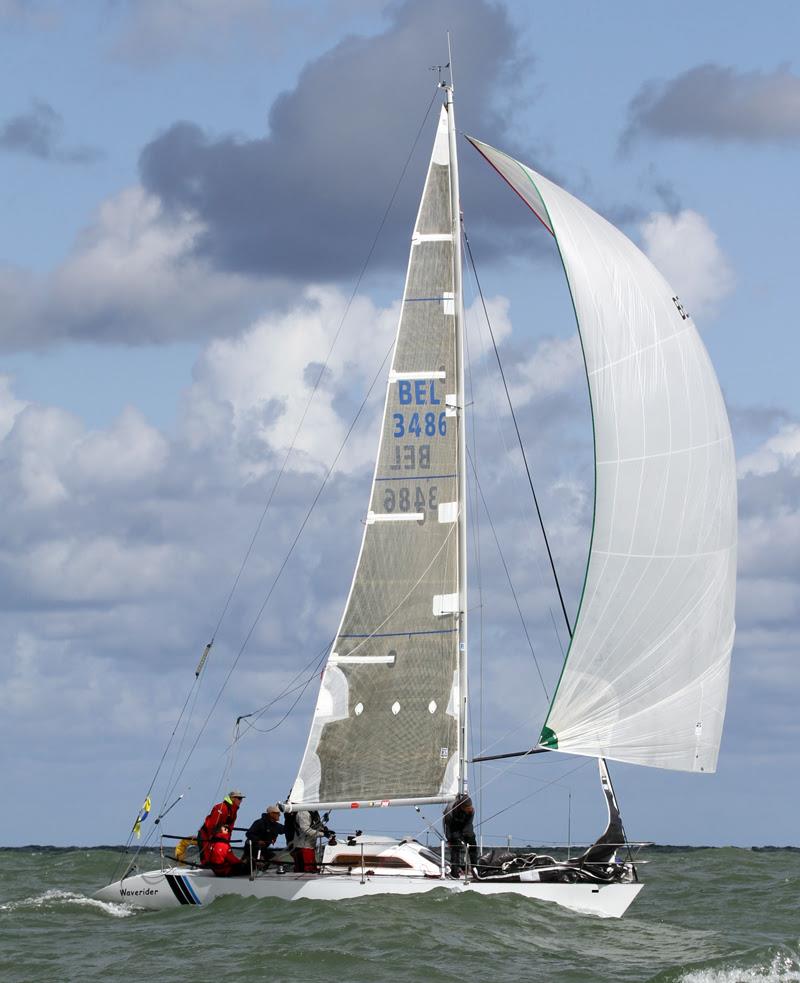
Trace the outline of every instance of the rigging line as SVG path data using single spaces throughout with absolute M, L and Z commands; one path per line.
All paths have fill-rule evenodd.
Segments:
M 260 532 L 261 527 L 272 502 L 312 403 L 327 369 L 332 354 L 380 237 L 428 118 L 432 106 L 438 93 L 438 86 L 432 96 L 389 200 L 379 223 L 371 244 L 346 304 L 324 362 L 321 367 L 293 437 L 271 489 L 269 495 L 230 591 L 227 597 L 212 636 L 212 644 L 225 616 Z
M 197 704 L 204 677 L 201 676 L 198 684 L 194 689 L 194 694 L 182 732 L 180 742 L 175 754 L 171 771 L 165 787 L 164 800 L 167 801 L 174 792 L 177 785 L 177 781 L 174 781 L 175 771 L 182 758 L 183 751 Z
M 292 704 L 277 723 L 267 728 L 260 728 L 249 722 L 247 734 L 253 730 L 259 733 L 268 733 L 277 729 L 288 717 L 295 708 L 310 684 L 316 677 L 328 651 L 333 643 L 331 641 L 311 662 L 316 662 L 314 672 L 302 683 L 292 689 L 285 689 L 281 694 L 260 710 L 238 718 L 234 728 L 234 739 L 222 753 L 229 755 L 221 780 L 217 787 L 215 798 L 219 795 L 222 787 L 226 782 L 226 775 L 232 772 L 233 765 L 234 749 L 239 740 L 244 738 L 246 734 L 241 734 L 240 724 L 246 717 L 256 715 L 260 716 L 276 702 L 286 696 L 300 688 L 300 692 Z M 312 663 L 308 663 L 304 669 L 294 677 L 293 681 Z
M 483 784 L 482 788 L 488 787 L 508 772 L 514 765 L 509 765 L 504 768 L 499 770 L 493 777 L 489 779 Z M 530 749 L 532 750 L 520 755 L 521 758 L 524 758 L 531 754 L 534 749 Z
M 299 433 L 326 369 L 333 350 L 376 247 L 378 240 L 386 222 L 410 163 L 439 91 L 437 86 L 433 93 L 387 205 L 343 313 L 324 363 L 318 375 L 307 404 L 269 495 L 236 577 L 227 597 L 211 638 L 213 644 L 240 580 L 259 534 L 262 525 L 296 442 Z M 195 687 L 197 676 L 188 694 L 152 779 L 147 794 L 148 798 L 151 793 Z M 126 850 L 132 841 L 132 830 L 126 843 Z M 184 737 L 189 725 L 187 721 Z M 317 503 L 315 498 L 312 508 Z
M 277 702 L 285 696 L 296 690 L 295 683 L 310 669 L 312 665 L 318 666 L 321 662 L 336 640 L 332 639 L 320 652 L 315 655 L 291 678 L 282 691 L 265 705 L 256 710 L 249 713 L 240 715 L 237 719 L 237 724 L 242 721 L 246 721 L 252 717 L 258 719 Z M 251 722 L 246 725 L 252 727 Z M 316 667 L 313 672 L 316 673 Z
M 525 719 L 524 721 L 502 735 L 496 739 L 484 748 L 482 749 L 482 753 L 495 747 L 510 736 L 514 735 L 525 727 L 529 726 L 529 722 Z
M 479 723 L 478 736 L 478 746 L 483 744 L 484 721 L 484 625 L 481 558 L 480 543 L 480 511 L 473 495 L 473 518 L 472 535 L 478 593 L 479 625 L 479 684 L 480 692 L 478 714 Z M 469 403 L 472 425 L 470 429 L 473 452 L 473 460 L 477 465 L 477 433 L 475 404 L 475 390 L 469 344 L 469 334 L 466 328 L 467 317 L 465 312 L 465 329 L 463 334 L 470 394 L 472 398 Z M 478 764 L 477 770 L 473 763 L 473 778 L 480 789 L 482 764 Z M 482 798 L 479 793 L 478 810 L 482 815 Z M 470 742 L 472 747 L 473 731 L 470 719 Z M 477 467 L 473 465 L 473 474 L 477 483 Z M 481 829 L 481 820 L 478 827 Z
M 569 790 L 569 786 L 561 785 L 563 779 L 585 767 L 591 759 L 587 758 L 572 768 L 535 789 L 516 801 L 506 806 L 497 812 L 484 819 L 478 820 L 481 826 L 529 798 L 544 791 L 549 787 L 554 786 L 564 789 Z M 433 830 L 439 819 L 429 822 L 420 830 L 420 834 Z M 443 811 L 443 817 L 452 812 L 455 804 L 451 803 L 449 807 L 446 805 Z M 506 773 L 512 766 L 502 769 L 496 777 L 497 778 Z M 492 783 L 487 781 L 486 785 Z
M 261 728 L 252 723 L 249 728 L 259 733 L 269 733 L 279 728 L 282 724 L 289 716 L 302 698 L 312 681 L 316 678 L 324 656 L 319 661 L 314 673 L 311 674 L 300 687 L 300 691 L 291 705 L 277 723 L 265 728 Z
M 292 704 L 290 708 L 278 724 L 265 728 L 260 728 L 253 722 L 248 722 L 245 716 L 237 718 L 237 728 L 243 722 L 247 730 L 243 733 L 238 729 L 233 744 L 243 739 L 250 731 L 254 730 L 259 733 L 267 733 L 277 728 L 294 708 L 311 682 L 317 677 L 328 650 L 329 645 L 323 653 L 315 658 L 314 670 L 308 677 L 290 688 L 286 688 L 281 694 L 260 710 L 253 714 L 246 716 L 254 716 L 258 719 L 265 714 L 268 709 L 280 700 L 300 690 L 300 696 Z
M 476 268 L 470 244 L 462 217 L 462 231 L 465 244 L 485 315 L 509 407 L 533 499 L 559 598 L 566 625 L 570 638 L 573 636 L 572 628 L 565 604 L 552 553 L 541 513 L 516 416 L 489 316 Z
M 560 785 L 557 780 L 550 780 L 542 779 L 528 773 L 517 771 L 509 770 L 504 773 L 517 778 L 537 783 L 539 786 L 547 784 L 548 786 L 554 784 L 562 788 L 567 791 L 571 791 L 571 786 L 567 785 Z M 492 771 L 497 770 L 499 766 L 487 763 L 485 767 Z
M 233 753 L 230 749 L 232 745 L 222 753 L 224 760 L 218 783 L 214 792 L 213 801 L 217 801 L 221 795 L 222 789 L 226 783 L 226 777 L 228 773 L 229 767 L 232 763 Z
M 490 385 L 487 395 L 498 430 L 498 437 L 505 455 L 509 456 L 510 452 L 500 420 L 500 415 L 494 397 L 494 380 L 489 378 L 484 361 L 483 368 L 486 375 L 485 381 Z M 558 646 L 562 656 L 562 662 L 565 655 L 564 648 L 553 612 L 552 606 L 548 603 L 547 609 L 554 631 Z M 488 353 L 489 347 L 489 339 L 483 339 L 480 322 L 475 322 L 481 351 L 485 348 Z M 544 572 L 537 553 L 535 556 L 536 568 L 544 586 Z M 526 515 L 520 511 L 521 518 L 526 519 Z M 477 288 L 474 294 L 477 298 Z M 516 497 L 513 504 L 517 504 Z M 474 286 L 473 281 L 469 282 Z M 478 458 L 476 453 L 476 463 Z
M 467 455 L 475 478 L 475 483 L 480 495 L 506 575 L 529 647 L 546 697 L 549 702 L 549 694 L 526 624 L 508 566 L 503 553 L 487 502 L 478 479 L 474 461 L 471 455 Z
M 230 590 L 212 635 L 211 644 L 213 644 L 253 549 L 264 520 L 272 502 L 278 486 L 287 466 L 289 458 L 294 448 L 296 441 L 325 372 L 333 351 L 360 285 L 370 262 L 378 241 L 414 153 L 438 92 L 438 86 L 434 92 L 428 105 L 393 191 L 379 224 L 371 245 L 346 305 L 323 365 L 317 377 L 311 394 L 305 408 L 302 416 L 269 494 L 267 501 L 260 517 L 233 584 Z M 149 795 L 174 737 L 187 706 L 194 684 L 184 704 L 150 787 Z M 178 783 L 185 767 L 185 763 L 174 783 Z M 197 745 L 196 740 L 189 753 L 189 758 Z M 201 728 L 200 735 L 203 731 L 208 722 L 208 717 Z M 216 706 L 221 692 L 212 706 L 212 712 Z M 375 385 L 374 380 L 368 392 L 367 398 Z M 353 426 L 363 408 L 363 403 L 354 421 Z M 252 632 L 252 628 L 244 642 L 245 646 Z M 316 504 L 318 497 L 312 503 L 310 513 Z M 259 611 L 256 621 L 260 618 L 264 605 Z M 223 690 L 230 676 L 230 672 L 223 684 Z M 388 352 L 381 365 L 381 370 L 388 356 Z M 352 430 L 352 427 L 345 438 L 345 443 Z M 323 483 L 323 487 L 329 476 L 330 471 Z M 126 848 L 131 842 L 130 835 Z M 237 657 L 236 662 L 241 654 L 242 649 Z M 181 750 L 184 744 L 181 740 Z M 186 730 L 190 723 L 187 721 Z M 295 548 L 293 543 L 291 549 Z
M 484 822 L 488 822 L 518 805 L 524 801 L 544 791 L 552 785 L 559 785 L 561 779 L 565 778 L 583 768 L 592 760 L 587 758 L 575 767 L 566 772 L 557 778 L 539 788 L 533 790 L 514 802 L 509 804 L 487 818 Z
M 187 707 L 192 695 L 196 690 L 198 679 L 197 676 L 190 687 L 185 700 L 164 750 L 150 782 L 145 799 L 150 798 L 154 787 Z M 114 869 L 112 880 L 116 878 L 118 872 L 125 862 L 123 858 L 127 856 L 127 851 L 131 846 L 135 835 L 133 826 L 128 834 L 123 851 Z M 146 834 L 144 843 L 137 846 L 130 863 L 135 863 L 137 857 L 148 841 L 153 828 L 151 826 L 151 831 Z M 137 819 L 139 812 L 137 810 Z
M 358 652 L 360 648 L 373 638 L 380 637 L 380 629 L 386 626 L 397 612 L 401 609 L 408 599 L 427 575 L 443 551 L 451 545 L 450 541 L 453 536 L 454 523 L 446 534 L 441 544 L 431 559 L 427 567 L 423 570 L 418 579 L 408 590 L 406 594 L 400 599 L 394 609 L 387 614 L 383 621 L 379 624 L 356 645 L 348 651 L 348 655 L 353 655 Z M 437 630 L 433 632 L 425 631 L 418 634 L 441 634 L 451 632 L 455 629 L 446 629 L 441 631 Z M 405 636 L 418 633 L 405 631 L 397 633 L 388 633 Z M 340 636 L 336 637 L 360 637 L 358 636 Z
M 214 800 L 216 802 L 220 796 L 221 788 L 226 784 L 230 789 L 230 777 L 233 771 L 236 739 L 234 740 L 225 751 L 225 759 L 217 790 L 215 791 Z M 238 723 L 234 728 L 235 733 L 238 729 Z
M 551 608 L 548 604 L 548 612 L 554 629 L 554 633 L 557 640 L 562 657 L 565 657 L 565 652 L 558 627 Z
M 486 787 L 509 772 L 515 766 L 516 761 L 499 770 L 492 778 L 485 782 L 483 787 Z M 525 752 L 521 752 L 513 757 L 519 759 L 524 759 L 534 754 L 537 754 L 550 749 L 542 749 L 538 747 L 534 747 Z M 587 758 L 579 767 L 583 767 L 592 759 Z M 567 772 L 563 777 L 573 772 Z M 552 780 L 557 781 L 558 779 Z
M 286 567 L 303 532 L 363 411 L 378 380 L 382 377 L 384 367 L 394 347 L 393 339 L 332 461 L 271 584 L 267 593 L 225 677 L 179 773 L 178 782 L 192 756 L 253 633 Z
M 189 689 L 185 700 L 151 781 L 146 798 L 151 796 L 157 780 L 184 716 L 191 700 L 191 706 L 183 728 L 182 734 L 169 777 L 166 783 L 162 801 L 167 802 L 177 786 L 178 779 L 173 780 L 176 768 L 180 759 L 203 682 L 204 676 L 201 671 L 197 671 L 194 679 Z M 150 840 L 155 830 L 155 823 L 146 835 L 144 843 L 139 844 L 130 863 L 135 863 L 138 856 Z M 133 841 L 134 833 L 133 827 L 128 835 L 122 856 L 125 856 Z M 209 647 L 207 646 L 204 655 L 199 664 L 199 670 L 202 669 Z

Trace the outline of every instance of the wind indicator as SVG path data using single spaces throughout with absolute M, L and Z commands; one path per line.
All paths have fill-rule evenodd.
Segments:
M 429 67 L 429 70 L 434 71 L 438 73 L 438 87 L 443 88 L 449 83 L 443 82 L 442 77 L 442 73 L 446 70 L 450 68 L 450 60 L 446 65 L 434 65 Z

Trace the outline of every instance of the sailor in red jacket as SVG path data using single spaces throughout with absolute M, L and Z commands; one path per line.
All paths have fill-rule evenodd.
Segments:
M 240 805 L 245 796 L 241 791 L 233 790 L 219 803 L 215 804 L 198 832 L 197 837 L 201 865 L 205 866 L 209 864 L 211 852 L 217 832 L 220 826 L 226 826 L 233 830 Z
M 208 865 L 217 876 L 232 876 L 248 874 L 250 869 L 249 864 L 242 860 L 235 854 L 230 845 L 230 829 L 224 824 L 216 832 L 210 851 Z

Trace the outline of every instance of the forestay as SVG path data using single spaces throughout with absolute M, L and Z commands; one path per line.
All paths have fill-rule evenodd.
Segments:
M 456 375 L 454 345 L 453 226 L 451 215 L 447 115 L 443 108 L 414 231 L 401 314 L 387 390 L 379 449 L 360 555 L 344 614 L 323 677 L 308 742 L 289 800 L 292 805 L 390 804 L 399 800 L 448 799 L 455 794 L 458 776 L 458 544 Z
M 725 708 L 734 625 L 736 546 L 736 492 L 734 452 L 725 406 L 709 357 L 688 313 L 673 290 L 640 250 L 602 217 L 544 177 L 489 146 L 471 141 L 520 195 L 557 239 L 579 326 L 590 390 L 596 456 L 595 511 L 589 559 L 573 640 L 539 743 L 554 749 L 672 769 L 715 771 Z

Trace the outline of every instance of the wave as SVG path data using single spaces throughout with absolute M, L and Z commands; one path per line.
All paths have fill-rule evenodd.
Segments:
M 40 895 L 6 903 L 0 904 L 0 912 L 28 911 L 32 910 L 74 906 L 96 909 L 113 917 L 122 918 L 136 914 L 136 910 L 132 907 L 124 904 L 101 901 L 78 893 L 56 889 L 50 889 Z
M 726 966 L 691 971 L 679 977 L 680 983 L 791 983 L 800 982 L 800 959 L 783 951 L 775 954 L 769 962 L 748 967 L 736 966 Z

